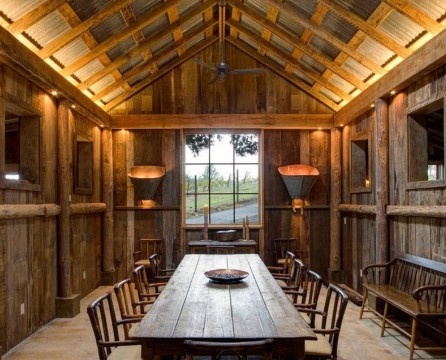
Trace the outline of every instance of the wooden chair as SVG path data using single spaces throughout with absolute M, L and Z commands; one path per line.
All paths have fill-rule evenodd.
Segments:
M 274 341 L 271 339 L 265 339 L 263 340 L 254 341 L 232 342 L 204 341 L 184 340 L 184 347 L 186 360 L 193 360 L 193 356 L 199 356 L 200 360 L 204 356 L 208 356 L 215 360 L 219 360 L 223 357 L 230 356 L 230 358 L 235 357 L 239 360 L 246 360 L 251 355 L 257 355 L 256 358 L 258 358 L 258 355 L 262 355 L 264 359 L 272 360 L 273 356 L 273 347 Z
M 151 301 L 153 303 L 159 295 L 167 283 L 165 282 L 150 283 L 147 278 L 147 274 L 144 265 L 141 265 L 133 270 L 132 275 L 139 298 L 141 300 Z
M 290 251 L 287 251 L 285 255 L 285 260 L 281 266 L 267 266 L 267 267 L 272 274 L 273 276 L 290 274 L 292 269 L 293 263 L 294 258 L 295 260 L 295 254 Z
M 139 342 L 135 340 L 121 339 L 119 333 L 119 326 L 126 325 L 140 321 L 136 319 L 127 319 L 117 320 L 116 314 L 114 309 L 111 292 L 107 292 L 95 300 L 87 307 L 87 311 L 92 327 L 96 341 L 100 360 L 118 360 L 125 359 L 132 360 L 141 359 L 141 347 Z
M 227 245 L 229 246 L 223 245 L 215 246 L 211 245 L 213 246 L 207 246 L 207 253 L 210 254 L 234 254 L 235 252 L 235 248 L 236 247 Z
M 281 275 L 282 274 L 273 275 L 280 287 L 284 290 L 299 290 L 302 281 L 307 271 L 307 267 L 299 258 L 294 258 L 291 269 L 289 274 Z
M 324 307 L 322 311 L 313 309 L 301 309 L 298 311 L 313 314 L 317 317 L 316 325 L 313 329 L 317 337 L 317 341 L 305 341 L 305 359 L 331 359 L 336 360 L 339 336 L 344 315 L 348 301 L 348 297 L 337 285 L 329 284 Z
M 150 300 L 140 300 L 135 288 L 135 284 L 131 280 L 130 278 L 127 278 L 114 285 L 114 291 L 117 299 L 120 312 L 121 316 L 121 319 L 134 319 L 141 320 L 144 316 L 146 312 L 154 302 L 154 299 Z M 128 337 L 131 324 L 124 324 L 125 337 Z
M 318 302 L 321 289 L 323 283 L 323 279 L 320 275 L 315 272 L 311 270 L 307 270 L 304 276 L 299 289 L 295 290 L 285 290 L 285 293 L 289 295 L 294 305 L 298 310 L 305 309 L 316 309 Z M 311 327 L 314 327 L 314 321 L 315 317 L 313 313 L 309 314 L 309 323 Z
M 148 277 L 150 278 L 152 277 L 152 273 L 150 260 L 150 256 L 154 254 L 158 254 L 161 260 L 164 250 L 164 243 L 163 239 L 159 238 L 144 238 L 140 240 L 140 250 L 134 252 L 134 266 L 135 268 L 141 265 L 144 265 L 148 273 Z
M 151 280 L 155 282 L 167 282 L 170 278 L 175 270 L 176 269 L 161 269 L 161 259 L 159 255 L 160 254 L 154 253 L 156 254 L 152 254 L 149 258 L 150 266 L 152 276 Z
M 289 251 L 299 258 L 303 258 L 303 252 L 297 248 L 297 242 L 296 238 L 277 238 L 273 240 L 275 260 L 275 264 L 278 266 L 283 266 L 286 258 L 286 253 Z

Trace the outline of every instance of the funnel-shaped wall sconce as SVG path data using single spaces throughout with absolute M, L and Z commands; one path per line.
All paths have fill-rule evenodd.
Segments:
M 132 182 L 134 186 L 135 190 L 135 199 L 141 200 L 143 204 L 154 204 L 154 197 L 157 189 L 161 181 L 165 174 L 165 167 L 160 166 L 144 165 L 139 166 L 132 166 L 128 175 Z
M 319 175 L 319 171 L 314 167 L 309 165 L 295 164 L 293 165 L 288 165 L 279 167 L 278 170 L 284 182 L 289 194 L 292 199 L 292 208 L 295 213 L 297 208 L 300 208 L 301 215 L 303 215 L 304 198 L 307 196 Z

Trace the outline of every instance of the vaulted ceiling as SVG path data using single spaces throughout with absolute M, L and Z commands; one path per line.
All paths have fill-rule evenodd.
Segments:
M 54 69 L 106 111 L 118 105 L 181 64 L 194 58 L 203 50 L 215 42 L 229 43 L 258 61 L 260 65 L 278 74 L 335 111 L 341 108 L 444 29 L 446 25 L 446 0 L 226 0 L 18 0 L 0 1 L 0 24 Z M 207 66 L 197 61 L 197 66 Z

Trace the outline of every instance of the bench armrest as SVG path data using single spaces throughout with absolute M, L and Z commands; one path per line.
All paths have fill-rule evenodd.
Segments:
M 386 263 L 376 264 L 371 264 L 367 266 L 362 269 L 362 273 L 363 283 L 365 284 L 372 283 L 375 282 L 370 280 L 372 280 L 369 276 L 369 271 L 379 269 L 385 269 L 386 273 L 390 267 L 396 260 L 396 258 Z
M 446 285 L 426 285 L 420 287 L 416 289 L 412 292 L 412 297 L 417 301 L 418 312 L 428 314 L 435 313 L 444 313 L 444 309 L 443 307 L 446 288 Z

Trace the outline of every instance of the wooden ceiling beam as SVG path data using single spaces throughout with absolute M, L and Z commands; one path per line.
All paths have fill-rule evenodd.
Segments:
M 185 23 L 186 23 L 204 11 L 206 11 L 213 5 L 208 2 L 186 15 L 178 22 L 170 25 L 158 33 L 153 34 L 151 37 L 146 39 L 136 47 L 132 49 L 127 53 L 123 54 L 116 58 L 113 62 L 106 66 L 78 85 L 78 89 L 82 90 L 86 89 L 107 75 L 112 71 L 117 69 L 130 60 L 147 50 L 157 40 L 173 32 L 178 27 L 183 27 Z M 211 21 L 207 22 L 199 29 L 192 32 L 192 34 L 198 35 L 199 32 L 212 30 L 212 26 L 217 25 L 217 20 L 213 16 Z
M 170 24 L 171 24 L 175 23 L 179 21 L 179 15 L 177 7 L 171 7 L 168 12 L 168 17 Z M 175 29 L 172 33 L 174 40 L 175 43 L 178 43 L 183 37 L 183 29 L 179 26 L 175 28 Z M 182 46 L 177 48 L 177 52 L 180 57 L 186 50 L 185 46 Z
M 230 19 L 226 22 L 229 26 L 234 27 L 240 32 L 255 42 L 260 46 L 266 49 L 269 53 L 273 54 L 282 60 L 289 65 L 291 69 L 300 71 L 307 76 L 323 86 L 341 98 L 348 100 L 351 100 L 353 97 L 349 94 L 343 91 L 329 82 L 318 73 L 315 71 L 310 69 L 295 61 L 295 59 L 289 55 L 286 54 L 276 48 L 272 47 L 270 43 L 259 37 L 251 31 L 242 27 L 240 24 L 235 22 Z M 292 73 L 291 71 L 288 73 Z
M 305 18 L 292 6 L 287 3 L 283 3 L 276 0 L 268 0 L 268 2 L 274 4 L 281 11 L 285 13 L 291 14 L 294 20 L 310 30 L 316 35 L 320 37 L 341 51 L 344 52 L 352 58 L 376 74 L 384 75 L 387 71 L 381 65 L 377 64 L 364 55 L 356 51 L 350 47 L 330 32 L 314 24 L 309 20 Z M 239 0 L 230 0 L 231 3 L 238 4 L 242 2 Z
M 279 67 L 276 62 L 271 60 L 266 57 L 260 57 L 257 52 L 248 45 L 240 40 L 236 39 L 231 36 L 227 36 L 226 40 L 251 57 L 257 61 L 261 63 L 280 76 L 321 102 L 337 112 L 341 107 L 333 101 L 322 94 L 313 90 L 308 84 L 294 76 L 290 76 L 290 74 Z
M 8 26 L 7 29 L 10 32 L 15 35 L 21 33 L 51 13 L 55 11 L 60 7 L 65 4 L 66 0 L 48 0 L 43 3 L 25 15 Z
M 334 123 L 335 126 L 345 125 L 370 109 L 370 104 L 375 103 L 377 99 L 384 97 L 388 97 L 391 90 L 400 91 L 412 83 L 422 78 L 446 62 L 446 48 L 444 45 L 446 42 L 446 31 L 443 31 L 419 49 L 393 69 L 383 78 L 374 83 L 367 89 L 346 105 L 335 114 Z
M 267 13 L 266 20 L 274 24 L 276 22 L 279 12 L 277 8 L 271 5 L 270 5 L 268 10 Z M 261 38 L 268 42 L 269 42 L 271 38 L 272 34 L 271 30 L 265 27 L 262 30 Z M 266 52 L 266 48 L 259 46 L 258 51 L 261 56 L 264 56 Z
M 120 10 L 134 0 L 119 0 L 114 2 L 113 2 L 108 6 L 95 14 L 89 18 L 82 22 L 77 26 L 64 33 L 60 36 L 54 39 L 44 47 L 36 52 L 38 56 L 44 59 L 47 58 L 69 43 L 74 39 L 105 20 Z
M 111 129 L 183 129 L 206 128 L 221 128 L 236 129 L 240 128 L 249 129 L 320 129 L 331 129 L 333 120 L 333 114 L 267 114 L 173 114 L 135 115 L 111 115 Z
M 186 51 L 182 56 L 177 58 L 171 62 L 165 65 L 157 72 L 151 75 L 137 84 L 130 90 L 118 96 L 106 104 L 103 108 L 104 111 L 108 111 L 126 100 L 143 89 L 150 85 L 161 77 L 165 75 L 176 67 L 180 65 L 194 56 L 198 53 L 217 41 L 218 41 L 218 37 L 214 36 L 207 39 L 197 44 Z
M 391 37 L 387 36 L 381 32 L 357 15 L 343 6 L 339 5 L 332 0 L 316 0 L 323 4 L 336 14 L 341 17 L 361 31 L 403 58 L 407 58 L 412 52 L 411 51 L 394 40 Z
M 158 7 L 147 13 L 134 23 L 127 27 L 122 31 L 110 37 L 87 54 L 63 69 L 60 73 L 64 76 L 69 76 L 99 56 L 112 48 L 118 43 L 130 36 L 134 33 L 142 29 L 150 23 L 160 17 L 166 14 L 172 6 L 179 4 L 183 0 L 170 0 L 169 2 Z
M 241 13 L 245 15 L 263 27 L 269 29 L 274 34 L 309 56 L 331 70 L 339 76 L 359 89 L 364 90 L 367 86 L 366 84 L 338 65 L 333 63 L 331 59 L 322 53 L 310 47 L 302 40 L 292 35 L 275 24 L 262 17 L 258 16 L 258 14 L 242 3 L 241 8 L 233 6 L 233 9 L 237 9 Z
M 434 19 L 430 17 L 419 9 L 408 2 L 403 0 L 381 0 L 386 4 L 410 19 L 422 27 L 431 34 L 436 35 L 442 31 L 444 27 Z
M 94 122 L 108 126 L 110 120 L 109 115 L 105 112 L 71 84 L 29 49 L 18 41 L 15 37 L 0 25 L 0 55 L 3 54 L 3 58 L 7 59 L 7 64 L 47 91 L 57 89 L 60 95 L 64 97 L 69 101 L 77 105 L 78 111 L 87 113 L 89 118 Z

